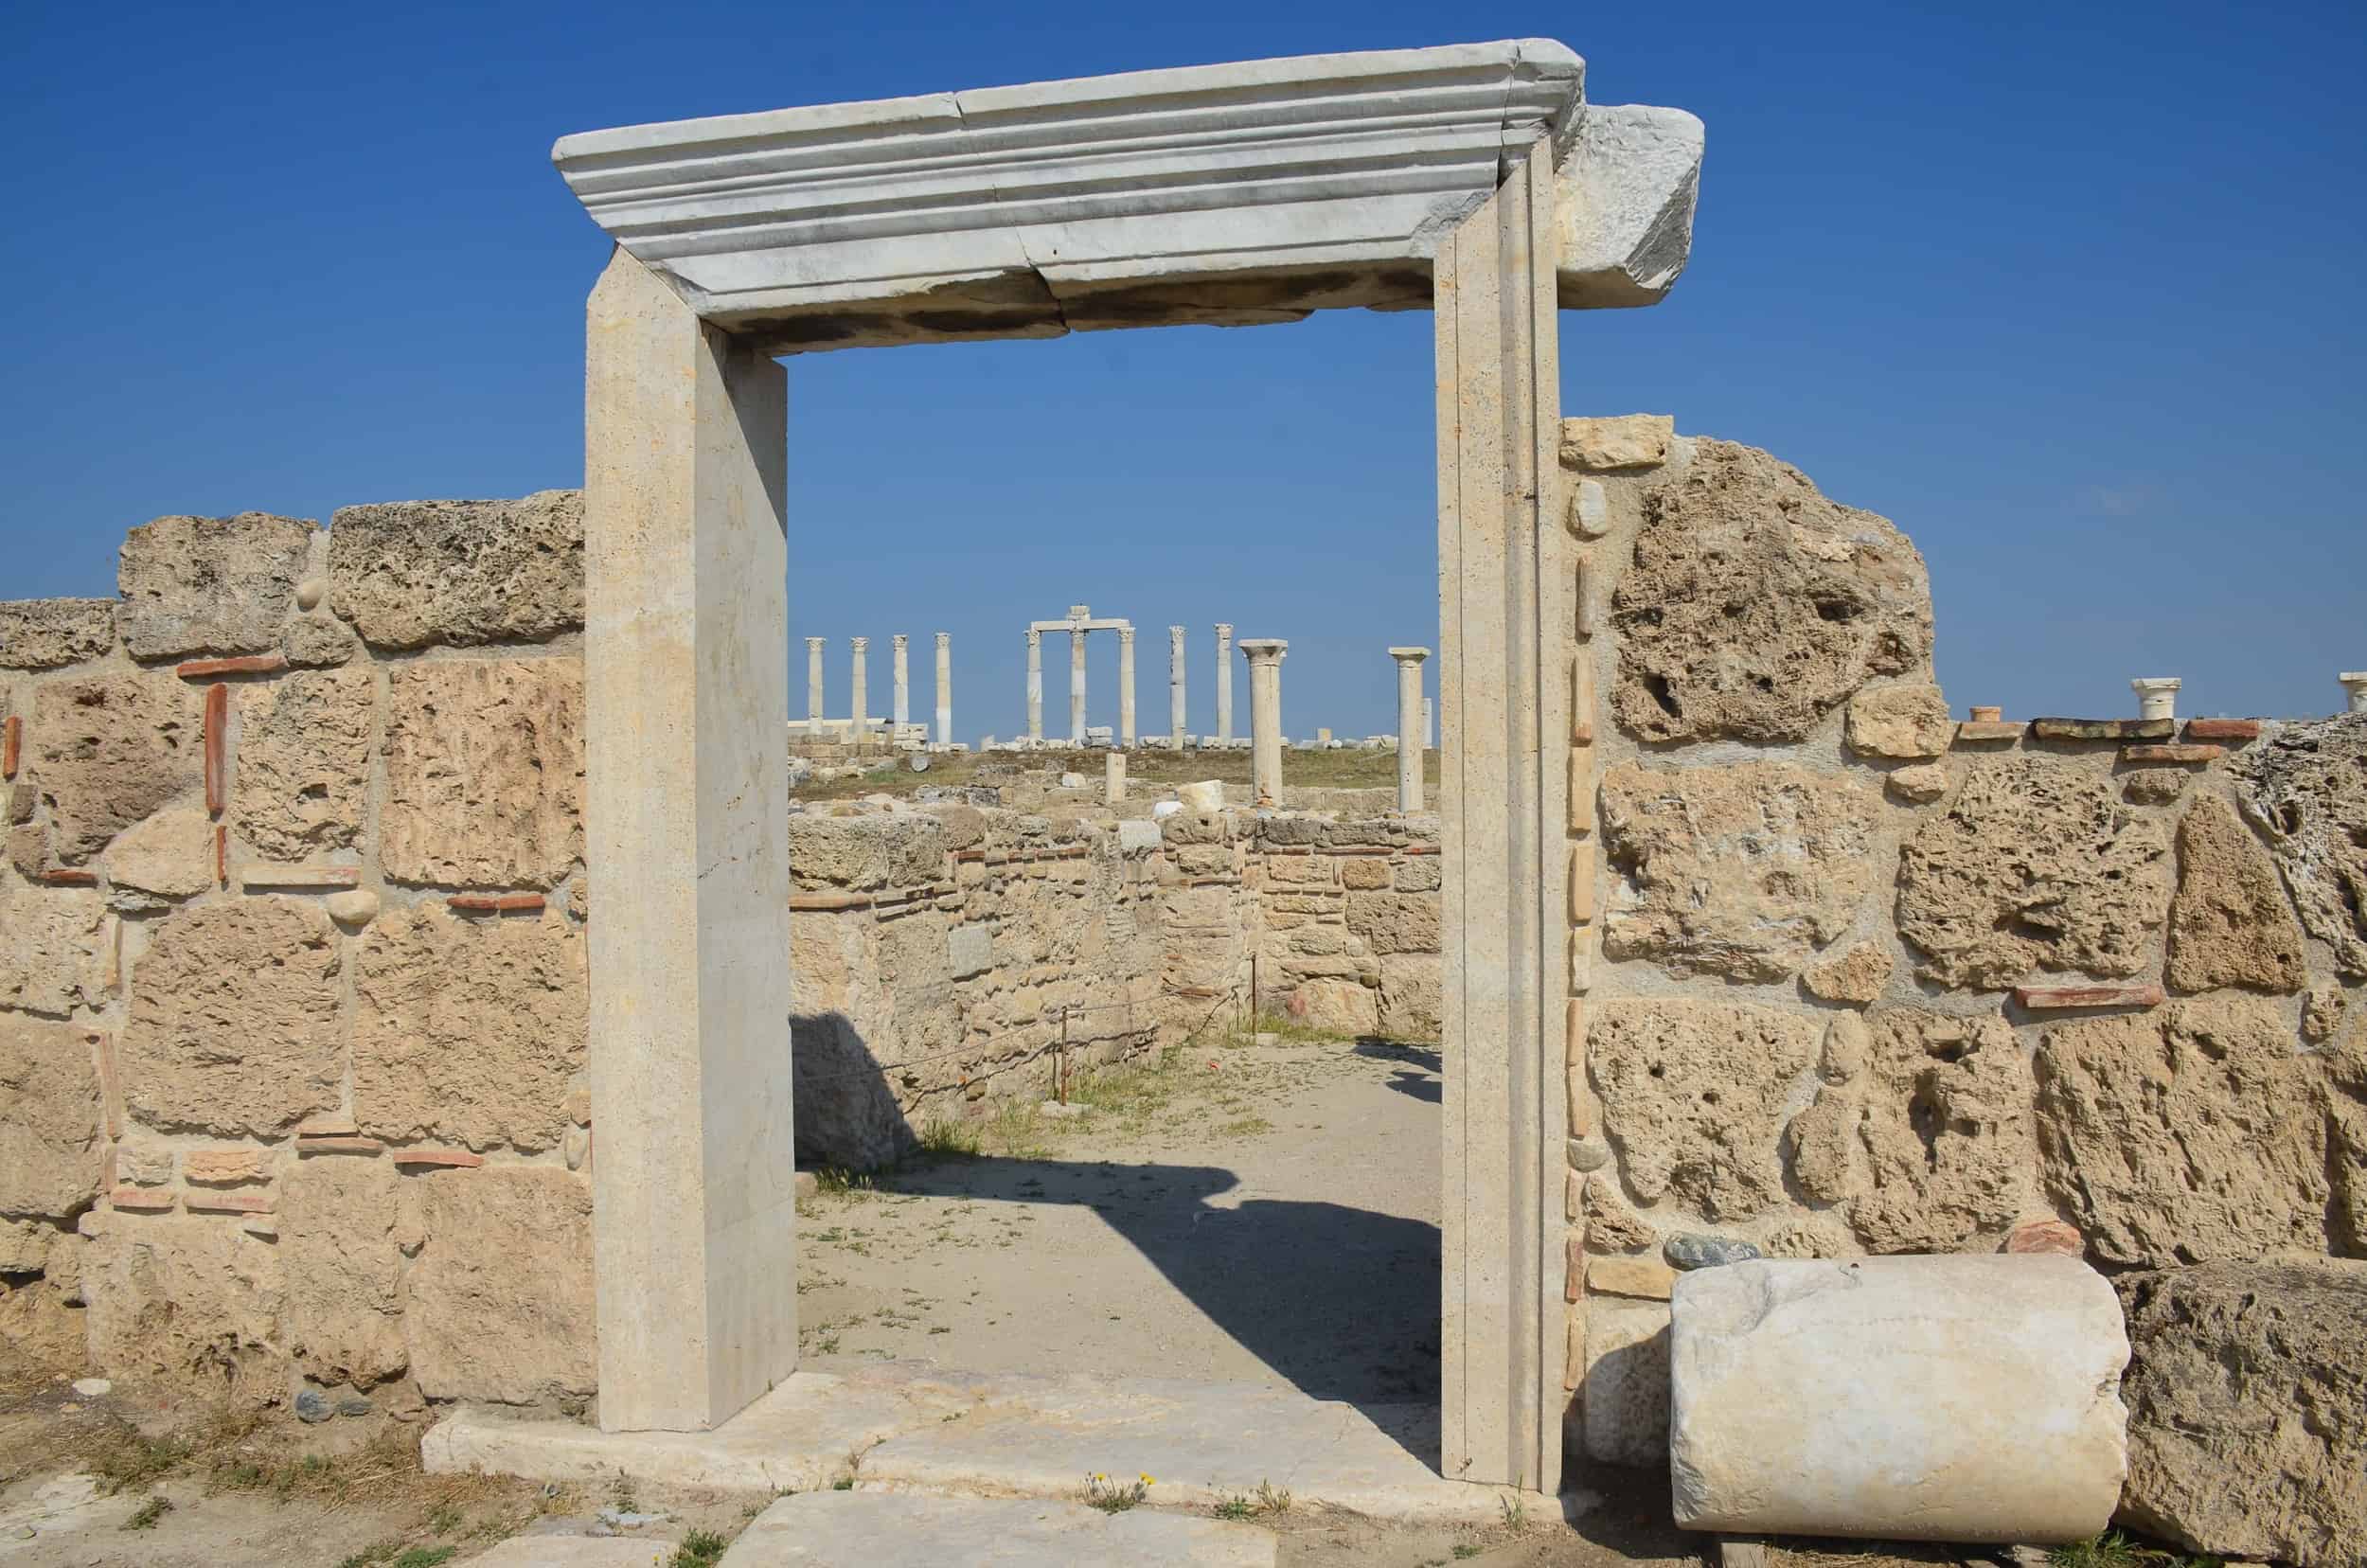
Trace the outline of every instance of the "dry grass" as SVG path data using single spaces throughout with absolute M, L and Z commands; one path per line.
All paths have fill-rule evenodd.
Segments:
M 1103 775 L 1105 752 L 1096 750 L 931 757 L 928 772 L 913 773 L 902 760 L 881 760 L 874 770 L 860 777 L 800 784 L 792 789 L 792 798 L 808 800 L 849 799 L 874 793 L 907 796 L 923 787 L 1003 782 L 1019 771 L 1083 774 L 1096 790 Z M 1390 750 L 1340 749 L 1327 751 L 1293 750 L 1285 753 L 1284 775 L 1287 786 L 1349 789 L 1395 789 L 1397 754 Z M 1178 754 L 1156 750 L 1129 753 L 1128 770 L 1130 785 L 1165 785 L 1210 779 L 1242 786 L 1250 782 L 1250 752 L 1242 750 Z M 1439 781 L 1439 753 L 1425 753 L 1425 774 L 1433 790 Z

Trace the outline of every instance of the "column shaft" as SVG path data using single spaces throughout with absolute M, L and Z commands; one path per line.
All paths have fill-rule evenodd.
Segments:
M 936 739 L 940 745 L 952 745 L 953 739 L 952 730 L 952 686 L 950 650 L 950 633 L 935 633 L 935 721 Z
M 1184 748 L 1187 725 L 1185 657 L 1184 653 L 1185 627 L 1178 625 L 1170 627 L 1170 745 L 1179 753 Z
M 1232 654 L 1234 627 L 1229 623 L 1216 623 L 1214 629 L 1216 639 L 1216 735 L 1219 745 L 1229 745 L 1233 737 L 1232 671 L 1229 660 Z
M 1282 737 L 1280 686 L 1280 667 L 1289 644 L 1279 639 L 1245 639 L 1238 645 L 1249 662 L 1252 709 L 1253 793 L 1257 805 L 1277 803 L 1282 782 Z
M 1424 774 L 1422 667 L 1429 654 L 1429 649 L 1393 648 L 1389 650 L 1397 667 L 1397 793 L 1399 812 L 1415 812 L 1424 809 Z
M 1031 629 L 1025 633 L 1027 656 L 1026 704 L 1027 721 L 1027 735 L 1030 740 L 1041 740 L 1042 737 L 1042 684 L 1041 633 Z
M 867 726 L 867 637 L 853 637 L 851 641 L 851 682 L 850 707 L 853 739 L 858 744 L 864 739 Z
M 1069 633 L 1071 649 L 1070 727 L 1072 744 L 1082 746 L 1086 738 L 1086 641 L 1088 633 L 1079 628 Z
M 909 723 L 908 634 L 894 634 L 892 638 L 893 687 L 893 722 L 899 732 Z
M 1119 629 L 1120 650 L 1120 716 L 1118 742 L 1122 747 L 1130 748 L 1136 740 L 1134 654 L 1134 632 L 1130 626 Z
M 599 1149 L 591 1179 L 600 1424 L 607 1430 L 700 1430 L 717 1425 L 795 1369 L 797 1341 L 788 906 L 785 375 L 779 364 L 701 323 L 667 285 L 620 248 L 592 293 L 587 312 L 585 529 L 586 859 L 597 920 L 590 927 L 588 1074 Z
M 815 731 L 825 715 L 824 651 L 825 639 L 821 637 L 807 637 L 809 658 L 808 682 L 808 718 L 810 722 L 809 738 L 817 738 Z

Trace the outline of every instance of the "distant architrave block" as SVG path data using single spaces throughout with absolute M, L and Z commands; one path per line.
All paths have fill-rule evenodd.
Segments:
M 1428 308 L 1435 244 L 1497 188 L 1512 154 L 1544 135 L 1556 152 L 1558 299 L 1564 307 L 1648 305 L 1665 294 L 1687 257 L 1702 137 L 1700 121 L 1677 110 L 1584 105 L 1582 60 L 1557 42 L 1524 40 L 1423 49 L 1309 56 L 706 118 L 576 134 L 556 143 L 553 161 L 591 215 L 625 250 L 668 280 L 702 317 L 781 352 L 921 341 L 1057 335 L 1075 329 L 1288 321 L 1328 307 Z

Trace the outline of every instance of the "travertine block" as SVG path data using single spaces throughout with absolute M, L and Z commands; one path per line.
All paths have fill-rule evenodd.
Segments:
M 310 550 L 314 526 L 310 521 L 250 512 L 221 519 L 166 516 L 131 530 L 119 553 L 117 623 L 125 645 L 135 658 L 153 659 L 201 653 L 230 654 L 258 653 L 275 648 Z
M 1440 951 L 1439 901 L 1435 899 L 1394 893 L 1352 893 L 1345 898 L 1347 927 L 1376 953 L 1433 953 Z
M 579 490 L 544 490 L 513 500 L 416 501 L 341 508 L 333 515 L 329 553 L 332 607 L 374 647 L 397 649 L 543 640 L 582 627 L 584 610 L 583 510 Z
M 367 668 L 301 672 L 244 690 L 230 824 L 242 840 L 267 859 L 299 861 L 314 853 L 350 846 L 360 840 L 368 781 L 374 707 L 373 678 Z
M 168 807 L 119 834 L 105 849 L 104 865 L 111 886 L 174 900 L 188 898 L 211 888 L 215 882 L 213 830 L 206 814 L 200 804 L 192 802 Z
M 135 1119 L 154 1129 L 273 1137 L 339 1102 L 346 1049 L 337 1020 L 344 980 L 338 940 L 326 914 L 308 900 L 256 896 L 231 903 L 187 907 L 158 922 L 135 971 L 131 1018 L 118 1044 L 125 1099 Z
M 46 669 L 60 668 L 105 654 L 115 646 L 115 599 L 62 598 L 0 602 L 0 668 L 18 669 Z
M 2072 1257 L 1876 1257 L 1839 1262 L 1753 1260 L 1682 1274 L 1672 1299 L 1669 1455 L 1677 1523 L 1689 1529 L 1972 1541 L 2064 1541 L 2094 1535 L 2111 1519 L 2128 1462 L 2118 1377 L 2129 1355 L 2118 1301 L 2103 1277 Z
M 452 1141 L 478 1149 L 506 1144 L 532 1152 L 556 1147 L 564 1126 L 563 1103 L 570 1081 L 584 1066 L 588 1025 L 584 939 L 572 927 L 554 919 L 465 919 L 430 904 L 388 913 L 375 921 L 358 945 L 353 1057 L 355 1116 L 364 1133 L 395 1142 Z
M 1875 687 L 1860 691 L 1848 704 L 1845 731 L 1849 748 L 1860 755 L 1896 758 L 1932 758 L 1947 753 L 1955 728 L 1947 701 L 1938 686 L 1931 685 L 1903 685 Z
M 403 1323 L 414 1377 L 430 1399 L 465 1398 L 512 1404 L 578 1403 L 590 1395 L 595 1384 L 595 1328 L 592 1280 L 591 1188 L 581 1177 L 547 1166 L 442 1171 L 420 1180 L 419 1202 L 425 1242 L 407 1278 L 410 1302 Z
M 2170 915 L 2168 983 L 2180 990 L 2198 991 L 2234 986 L 2287 994 L 2304 988 L 2308 978 L 2303 934 L 2269 857 L 2233 811 L 2214 795 L 2200 795 L 2187 811 L 2177 834 L 2179 879 Z
M 367 1386 L 402 1371 L 409 1362 L 402 1334 L 402 1258 L 395 1238 L 419 1195 L 386 1161 L 316 1160 L 299 1162 L 280 1188 L 281 1250 L 287 1261 L 286 1345 L 306 1375 L 324 1382 Z
M 405 664 L 393 671 L 385 740 L 386 794 L 382 815 L 382 868 L 390 880 L 474 887 L 554 886 L 583 853 L 583 675 L 574 660 L 547 659 L 456 660 Z
M 0 1214 L 66 1219 L 90 1203 L 98 1191 L 101 1170 L 101 1091 L 87 1027 L 71 1024 L 0 1013 Z
M 201 698 L 197 689 L 161 675 L 113 675 L 51 682 L 37 694 L 30 726 L 33 778 L 48 804 L 58 855 L 70 865 L 86 861 L 118 832 L 203 783 Z
M 2312 723 L 2283 723 L 2230 762 L 2246 818 L 2263 829 L 2309 935 L 2331 945 L 2338 969 L 2352 978 L 2367 978 L 2367 792 L 2359 783 L 2367 775 L 2367 719 L 2349 714 Z
M 1588 1061 L 1629 1187 L 1647 1204 L 1670 1196 L 1705 1219 L 1742 1219 L 1763 1211 L 1785 1196 L 1778 1144 L 1790 1085 L 1816 1059 L 1820 1027 L 1814 1016 L 1771 1008 L 1702 1002 L 1637 999 L 1595 1002 L 1588 1040 Z
M 1895 968 L 1890 953 L 1874 941 L 1860 941 L 1837 955 L 1809 966 L 1803 971 L 1802 980 L 1810 994 L 1825 1001 L 1863 1004 L 1876 1000 L 1886 987 Z
M 284 1261 L 277 1246 L 216 1217 L 174 1216 L 106 1222 L 92 1234 L 82 1267 L 90 1360 L 115 1377 L 152 1377 L 182 1383 L 199 1381 L 240 1405 L 285 1399 L 291 1370 L 283 1346 L 282 1317 L 286 1296 Z
M 1559 424 L 1559 461 L 1563 467 L 1583 471 L 1611 471 L 1658 465 L 1665 460 L 1674 436 L 1672 416 L 1639 414 L 1627 416 L 1564 418 Z
M 98 894 L 87 889 L 20 887 L 0 889 L 0 1007 L 63 1016 L 79 1006 L 104 1006 L 109 970 L 110 922 Z

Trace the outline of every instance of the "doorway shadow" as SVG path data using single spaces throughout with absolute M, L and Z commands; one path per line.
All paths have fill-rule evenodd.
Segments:
M 1174 1291 L 1233 1341 L 1309 1399 L 1349 1403 L 1428 1466 L 1439 1465 L 1441 1232 L 1436 1224 L 1357 1205 L 1358 1172 L 1339 1170 L 1336 1200 L 1260 1198 L 1222 1165 L 916 1153 L 872 1173 L 878 1191 L 974 1202 L 1088 1208 L 1155 1268 Z M 897 1068 L 871 1064 L 868 1082 L 839 1083 L 831 1099 L 876 1126 L 898 1103 L 889 1082 Z M 841 1075 L 870 1056 L 842 1018 L 822 1031 L 801 1017 L 796 1041 L 828 1040 L 828 1069 Z M 1436 1080 L 1437 1053 L 1375 1041 L 1355 1046 L 1357 1053 L 1407 1062 L 1401 1078 Z M 826 1065 L 816 1061 L 797 1076 L 800 1096 Z M 1046 1364 L 1057 1364 L 1059 1346 L 1047 1337 Z M 1373 1149 L 1376 1163 L 1397 1157 L 1397 1150 Z M 1401 1091 L 1435 1102 L 1415 1084 Z M 1167 1376 L 1154 1363 L 1142 1376 Z
M 1401 1064 L 1389 1082 L 1390 1089 L 1433 1105 L 1443 1103 L 1443 1055 L 1441 1047 L 1406 1044 L 1376 1037 L 1362 1037 L 1354 1045 L 1355 1055 Z

